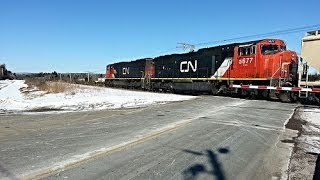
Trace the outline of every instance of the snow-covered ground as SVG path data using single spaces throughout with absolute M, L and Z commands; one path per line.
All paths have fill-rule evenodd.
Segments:
M 166 94 L 132 91 L 99 87 L 85 86 L 81 85 L 72 93 L 68 92 L 64 93 L 51 94 L 41 91 L 31 91 L 27 93 L 24 93 L 20 90 L 28 86 L 21 80 L 14 80 L 12 81 L 6 80 L 4 81 L 0 81 L 0 113 L 5 113 L 9 112 L 13 113 L 18 112 L 35 112 L 45 110 L 82 111 L 95 110 L 110 109 L 143 107 L 158 103 L 163 103 L 167 102 L 189 100 L 195 98 L 194 96 L 187 96 L 170 94 Z
M 306 152 L 318 154 L 320 154 L 320 109 L 318 108 L 309 108 L 305 109 L 305 107 L 302 112 L 301 117 L 302 120 L 306 121 L 306 123 L 303 127 L 303 132 L 301 137 L 299 138 L 302 143 L 304 148 Z

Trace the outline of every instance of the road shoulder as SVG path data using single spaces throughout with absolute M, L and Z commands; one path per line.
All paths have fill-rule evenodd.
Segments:
M 312 140 L 316 140 L 320 138 L 319 127 L 313 124 L 308 117 L 309 109 L 312 107 L 303 106 L 296 109 L 294 114 L 286 126 L 286 128 L 296 130 L 298 131 L 298 136 L 287 142 L 290 143 L 294 143 L 294 147 L 291 155 L 289 167 L 288 172 L 288 179 L 302 180 L 307 179 L 319 179 L 319 153 L 318 147 L 314 146 L 318 143 L 317 141 L 313 142 Z M 320 120 L 320 114 L 316 113 L 311 114 L 314 116 L 319 116 Z

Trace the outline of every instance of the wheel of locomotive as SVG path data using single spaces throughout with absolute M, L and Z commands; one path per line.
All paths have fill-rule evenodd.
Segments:
M 310 94 L 307 99 L 307 104 L 314 105 L 319 105 L 320 103 L 320 102 L 319 98 L 314 95 L 315 94 Z
M 229 89 L 230 93 L 230 97 L 237 98 L 238 96 L 239 89 L 235 88 L 236 89 L 230 89 L 232 88 Z
M 293 103 L 297 102 L 299 98 L 298 97 L 298 93 L 292 92 L 291 93 L 291 102 L 293 102 Z
M 257 94 L 256 90 L 252 89 L 240 89 L 242 90 L 241 94 L 241 98 L 248 99 L 255 99 L 257 95 Z
M 227 96 L 228 94 L 228 89 L 226 85 L 221 85 L 220 87 L 219 85 L 218 95 L 223 96 Z
M 278 99 L 279 98 L 281 102 L 288 103 L 293 102 L 292 96 L 292 92 L 288 91 L 280 91 L 278 95 Z
M 262 99 L 267 100 L 269 99 L 269 90 L 259 90 L 258 93 L 258 97 L 257 95 L 258 99 Z
M 250 99 L 257 99 L 258 95 L 258 90 L 254 89 L 252 91 L 251 89 L 248 93 L 249 96 L 247 97 Z
M 211 87 L 211 91 L 212 95 L 217 95 L 220 93 L 218 91 L 219 87 L 214 84 L 212 84 Z
M 171 81 L 168 85 L 168 92 L 174 94 L 176 94 L 176 92 L 174 88 L 172 87 L 174 87 L 172 82 Z
M 238 93 L 238 97 L 244 99 L 246 99 L 248 95 L 248 93 L 247 89 L 239 89 Z

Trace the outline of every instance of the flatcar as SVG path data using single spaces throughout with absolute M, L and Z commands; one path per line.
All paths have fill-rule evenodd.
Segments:
M 301 60 L 294 51 L 287 50 L 285 41 L 278 39 L 262 39 L 254 41 L 228 44 L 199 49 L 198 51 L 179 54 L 173 54 L 161 56 L 154 58 L 148 58 L 136 60 L 129 62 L 121 62 L 107 65 L 106 70 L 106 86 L 141 89 L 153 91 L 160 91 L 195 94 L 199 93 L 226 94 L 231 95 L 270 98 L 278 98 L 282 101 L 287 102 L 294 101 L 302 97 L 309 98 L 319 102 L 319 95 L 320 89 L 316 87 L 305 87 L 301 85 L 302 78 L 306 76 L 306 66 L 299 70 L 299 66 L 301 66 Z

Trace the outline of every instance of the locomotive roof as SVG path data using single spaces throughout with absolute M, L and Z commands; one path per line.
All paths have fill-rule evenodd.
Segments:
M 197 51 L 185 53 L 179 53 L 181 54 L 176 53 L 164 55 L 156 57 L 154 58 L 163 58 L 168 56 L 183 55 L 190 55 L 200 52 L 207 50 L 215 49 L 217 48 L 221 48 L 234 47 L 239 45 L 250 44 L 255 44 L 261 41 L 265 40 L 266 39 L 261 39 L 259 40 L 249 41 L 245 42 L 237 43 L 226 44 L 214 46 L 198 49 Z
M 146 60 L 151 59 L 153 58 L 140 58 L 142 59 L 138 59 L 130 61 L 120 61 L 122 62 L 113 63 L 113 65 L 115 65 L 123 63 L 136 62 L 144 62 Z
M 225 44 L 214 46 L 198 49 L 197 51 L 185 53 L 177 53 L 169 54 L 158 56 L 154 58 L 145 58 L 129 61 L 123 61 L 115 63 L 113 63 L 114 65 L 123 63 L 136 62 L 143 61 L 149 59 L 163 58 L 169 56 L 176 56 L 191 55 L 195 55 L 193 54 L 208 50 L 212 50 L 218 48 L 218 47 L 223 48 L 232 47 L 232 48 L 239 45 L 251 44 L 255 44 L 261 41 L 265 40 L 267 39 L 261 39 L 257 40 L 251 41 L 236 43 Z

